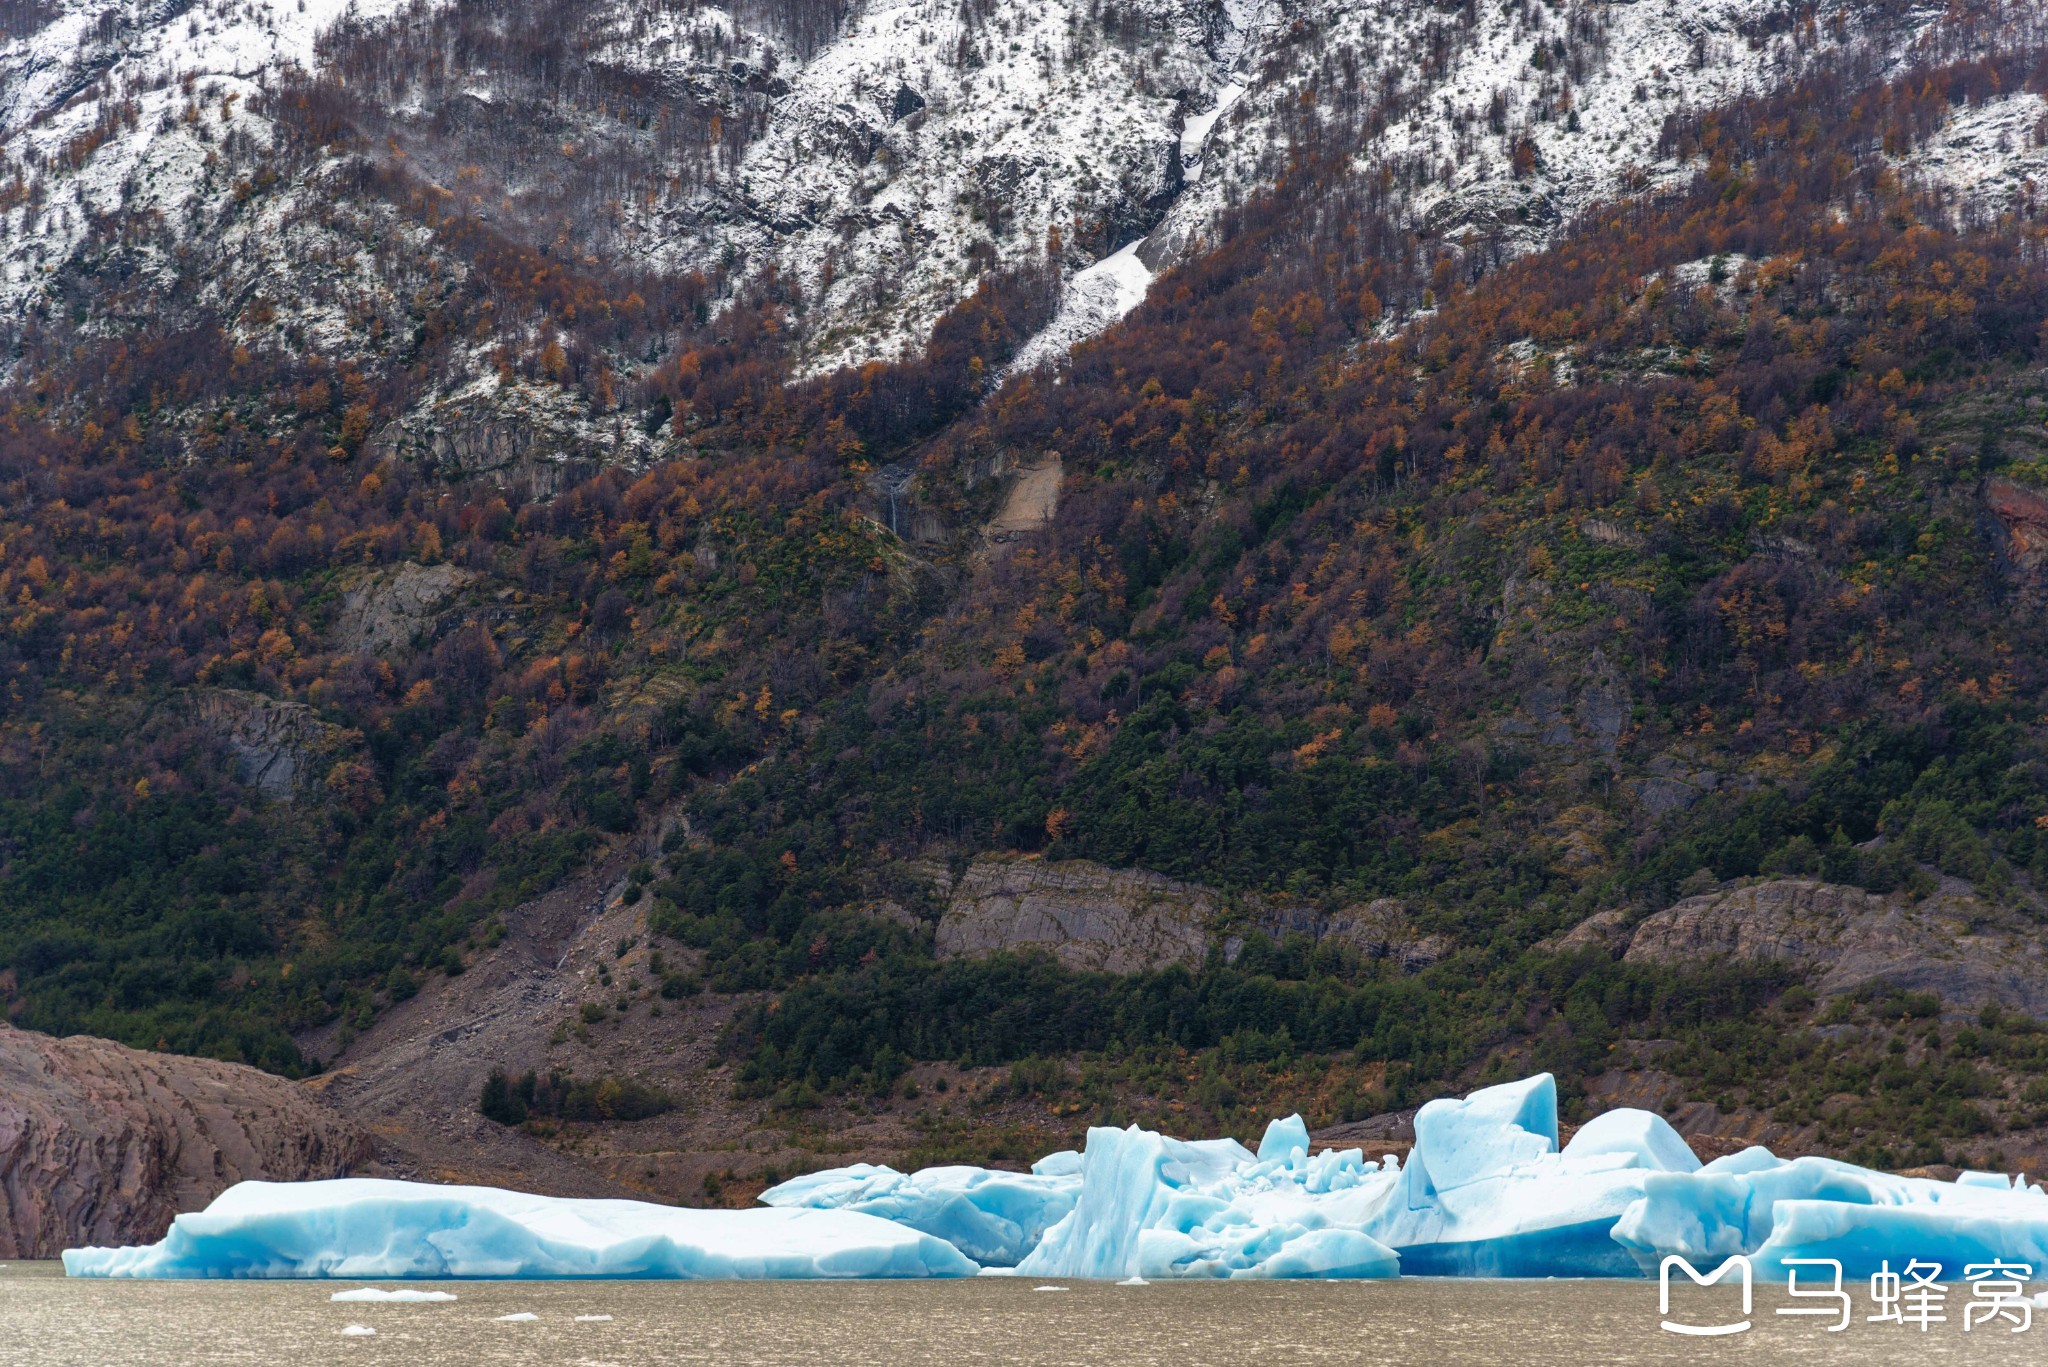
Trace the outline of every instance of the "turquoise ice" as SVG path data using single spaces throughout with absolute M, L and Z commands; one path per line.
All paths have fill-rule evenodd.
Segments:
M 1083 1151 L 1050 1154 L 1027 1173 L 950 1166 L 907 1173 L 865 1164 L 806 1175 L 769 1190 L 759 1210 L 708 1212 L 627 1201 L 564 1200 L 493 1189 L 362 1179 L 234 1186 L 203 1211 L 179 1216 L 163 1242 L 142 1248 L 67 1250 L 71 1275 L 143 1277 L 645 1277 L 700 1278 L 939 1277 L 1010 1268 L 1029 1278 L 1168 1279 L 1610 1276 L 1654 1275 L 1665 1256 L 1681 1255 L 1703 1270 L 1736 1253 L 1752 1257 L 1757 1277 L 1782 1279 L 1793 1261 L 1832 1258 L 1850 1278 L 1917 1260 L 1940 1263 L 1950 1281 L 1996 1259 L 2048 1273 L 2048 1199 L 2038 1187 L 1997 1174 L 1967 1173 L 1954 1182 L 1897 1176 L 1820 1158 L 1781 1159 L 1757 1147 L 1704 1166 L 1661 1116 L 1625 1108 L 1594 1117 L 1561 1146 L 1555 1081 L 1542 1074 L 1422 1106 L 1407 1162 L 1350 1149 L 1318 1152 L 1300 1115 L 1272 1121 L 1254 1152 L 1233 1139 L 1185 1141 L 1134 1126 L 1091 1128 Z
M 945 1240 L 983 1266 L 1013 1267 L 1041 1241 L 1047 1229 L 1071 1212 L 1080 1193 L 1079 1156 L 1055 1154 L 1037 1164 L 1038 1172 L 1021 1174 L 964 1166 L 933 1167 L 907 1175 L 886 1166 L 859 1164 L 792 1179 L 763 1193 L 760 1200 L 772 1207 L 850 1210 L 887 1219 Z
M 570 1200 L 481 1187 L 450 1186 L 377 1179 L 339 1179 L 299 1183 L 244 1182 L 231 1187 L 201 1212 L 180 1214 L 161 1243 L 143 1247 L 67 1249 L 62 1261 L 71 1276 L 154 1278 L 847 1278 L 968 1276 L 977 1266 L 950 1243 L 874 1216 L 839 1210 L 692 1210 L 624 1200 Z

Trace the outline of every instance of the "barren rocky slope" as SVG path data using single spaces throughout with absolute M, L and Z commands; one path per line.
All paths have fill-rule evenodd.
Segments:
M 70 1246 L 127 1244 L 159 1239 L 175 1213 L 200 1208 L 226 1187 L 245 1179 L 300 1180 L 347 1175 L 372 1157 L 370 1141 L 360 1129 L 319 1104 L 302 1086 L 246 1066 L 142 1051 L 86 1036 L 61 1039 L 11 1028 L 0 1020 L 0 1258 L 50 1258 Z

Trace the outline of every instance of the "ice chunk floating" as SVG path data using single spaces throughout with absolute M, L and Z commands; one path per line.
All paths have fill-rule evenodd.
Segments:
M 1952 1280 L 1968 1265 L 2002 1260 L 2028 1264 L 2038 1279 L 2048 1268 L 2048 1199 L 2039 1188 L 1995 1174 L 1962 1173 L 1954 1183 L 1886 1174 L 1819 1157 L 1783 1160 L 1758 1147 L 1713 1162 L 1692 1175 L 1652 1178 L 1613 1229 L 1613 1238 L 1652 1274 L 1665 1255 L 1678 1254 L 1699 1265 L 1737 1253 L 1751 1256 L 1755 1276 L 1785 1280 L 1788 1260 L 1823 1258 L 1841 1261 L 1846 1276 L 1865 1278 L 1889 1260 L 1896 1269 L 1912 1258 L 1941 1263 Z
M 180 1215 L 159 1245 L 65 1252 L 70 1275 L 142 1277 L 511 1277 L 838 1278 L 997 1275 L 1124 1282 L 1201 1278 L 1368 1278 L 1415 1274 L 1481 1277 L 1653 1275 L 1664 1257 L 1678 1254 L 1703 1269 L 1734 1253 L 1752 1257 L 1756 1276 L 1782 1279 L 1792 1259 L 1834 1258 L 1854 1277 L 1914 1259 L 1941 1261 L 1951 1281 L 1969 1264 L 2003 1259 L 2048 1272 L 2048 1194 L 1998 1174 L 1965 1173 L 1955 1183 L 1900 1177 L 1814 1157 L 1784 1161 L 1757 1147 L 1702 1167 L 1682 1138 L 1658 1115 L 1619 1109 L 1594 1118 L 1560 1148 L 1555 1082 L 1545 1074 L 1426 1104 L 1415 1116 L 1416 1143 L 1406 1163 L 1349 1150 L 1316 1152 L 1299 1115 L 1272 1121 L 1254 1153 L 1233 1139 L 1184 1141 L 1135 1127 L 1090 1129 L 1084 1153 L 1053 1153 L 1026 1174 L 947 1166 L 909 1174 L 865 1164 L 798 1177 L 765 1193 L 766 1207 L 747 1211 L 686 1210 L 628 1201 L 561 1200 L 492 1189 L 358 1179 L 291 1184 L 241 1183 L 200 1213 Z M 371 1288 L 335 1300 L 395 1300 L 420 1294 Z
M 378 1179 L 342 1179 L 290 1184 L 247 1182 L 231 1187 L 202 1212 L 178 1215 L 163 1242 L 145 1247 L 66 1250 L 62 1259 L 72 1276 L 179 1278 L 329 1277 L 364 1278 L 493 1277 L 500 1278 L 847 1278 L 968 1276 L 977 1266 L 951 1244 L 897 1223 L 847 1210 L 688 1210 L 632 1201 L 556 1199 L 482 1187 L 443 1186 Z
M 1037 1167 L 1052 1170 L 1021 1174 L 958 1166 L 929 1168 L 907 1175 L 884 1166 L 861 1164 L 792 1179 L 763 1193 L 760 1200 L 777 1208 L 843 1209 L 878 1216 L 946 1240 L 971 1259 L 988 1266 L 1012 1267 L 1039 1244 L 1047 1229 L 1071 1212 L 1081 1190 L 1079 1155 L 1054 1154 Z
M 1079 1178 L 1072 1204 L 1015 1263 L 1021 1276 L 1114 1279 L 1133 1284 L 1172 1278 L 1366 1278 L 1408 1274 L 1492 1277 L 1653 1275 L 1664 1255 L 1677 1252 L 1706 1268 L 1732 1252 L 1754 1255 L 1758 1276 L 1783 1278 L 1786 1258 L 1835 1257 L 1860 1276 L 1885 1259 L 1940 1258 L 1958 1275 L 1963 1264 L 2003 1257 L 2048 1270 L 2048 1203 L 2039 1191 L 1997 1175 L 1965 1174 L 1956 1184 L 1895 1177 L 1820 1159 L 1780 1160 L 1758 1148 L 1705 1167 L 1662 1117 L 1639 1110 L 1612 1110 L 1583 1125 L 1561 1148 L 1554 1079 L 1541 1075 L 1424 1105 L 1415 1119 L 1416 1143 L 1407 1165 L 1349 1150 L 1311 1154 L 1310 1134 L 1298 1115 L 1272 1122 L 1254 1154 L 1233 1140 L 1187 1142 L 1134 1127 L 1091 1129 L 1083 1155 L 1055 1154 L 1033 1172 Z M 941 1235 L 964 1227 L 947 1194 L 975 1191 L 975 1169 L 937 1169 L 910 1176 L 859 1166 L 810 1176 L 770 1194 L 772 1199 L 885 1213 Z M 1030 1182 L 1017 1174 L 984 1174 L 997 1184 Z M 999 1255 L 1009 1261 L 1017 1244 L 1006 1240 Z

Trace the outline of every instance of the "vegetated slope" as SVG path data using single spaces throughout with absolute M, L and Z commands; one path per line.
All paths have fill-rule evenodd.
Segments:
M 645 872 L 655 927 L 701 953 L 712 988 L 784 993 L 728 1038 L 746 1086 L 799 1107 L 821 1088 L 892 1085 L 907 1060 L 1154 1047 L 1263 1066 L 1352 1053 L 1361 1069 L 1343 1109 L 1399 1103 L 1497 1059 L 1534 1056 L 1582 1087 L 1625 1037 L 1685 1035 L 1676 1067 L 1765 1106 L 1809 1037 L 1742 1021 L 1797 974 L 1780 964 L 1702 972 L 1533 948 L 1596 912 L 1648 913 L 1731 878 L 1783 870 L 1908 892 L 1947 872 L 2017 916 L 2036 908 L 2039 750 L 2040 325 L 2048 306 L 2037 212 L 2021 188 L 1966 199 L 1915 183 L 1915 152 L 1996 114 L 2014 165 L 2034 154 L 2041 83 L 2032 14 L 1988 9 L 1935 23 L 1903 71 L 1889 47 L 1826 62 L 1796 91 L 1667 122 L 1657 152 L 1690 178 L 1592 213 L 1540 255 L 1502 266 L 1480 237 L 1418 237 L 1390 179 L 1303 134 L 1272 190 L 1221 211 L 1211 241 L 1056 383 L 1024 375 L 982 404 L 988 378 L 1051 308 L 1043 266 L 1004 277 L 946 315 L 921 359 L 788 386 L 773 288 L 714 314 L 715 279 L 631 272 L 499 229 L 372 157 L 344 104 L 304 87 L 277 177 L 343 176 L 334 212 L 389 225 L 352 264 L 407 286 L 368 295 L 341 351 L 313 352 L 174 281 L 170 309 L 107 326 L 130 240 L 102 238 L 79 318 L 53 313 L 29 330 L 1 444 L 6 753 L 0 983 L 18 1020 L 300 1069 L 313 1028 L 361 1025 L 498 933 L 494 919 L 664 807 L 688 814 L 667 881 Z M 915 913 L 931 881 L 912 861 L 997 848 L 1092 858 L 1322 908 L 1392 896 L 1454 951 L 1426 971 L 1250 938 L 1236 964 L 1108 982 L 1009 959 L 934 968 L 915 928 L 863 909 L 884 897 Z M 1934 1144 L 1966 1132 L 1967 1092 L 2009 1083 L 1960 1060 L 1891 1077 L 1889 1055 L 1840 1046 L 1799 1085 L 1869 1091 L 1886 1125 Z M 976 534 L 1001 470 L 1059 452 L 1064 482 L 1053 526 L 985 556 Z M 465 571 L 424 598 L 406 561 Z M 403 637 L 365 646 L 365 603 Z M 619 355 L 665 354 L 627 387 Z M 637 431 L 647 452 L 588 474 Z M 2033 1036 L 1996 1036 L 2029 1069 Z

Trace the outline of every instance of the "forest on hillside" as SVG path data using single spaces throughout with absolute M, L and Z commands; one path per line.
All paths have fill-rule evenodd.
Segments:
M 667 811 L 696 833 L 632 882 L 665 939 L 698 952 L 711 990 L 773 995 L 728 1041 L 743 1089 L 886 1085 L 907 1058 L 1017 1059 L 1146 1047 L 1363 1057 L 1389 1065 L 1386 1105 L 1448 1085 L 1518 1038 L 1571 1078 L 1628 1031 L 1681 1036 L 1762 1076 L 1794 1066 L 1742 1023 L 1797 985 L 1778 971 L 1641 969 L 1542 947 L 1598 911 L 1657 911 L 1688 892 L 1759 874 L 1808 874 L 1889 894 L 1956 877 L 2001 907 L 2048 919 L 2048 572 L 2038 553 L 2048 476 L 2048 224 L 2038 203 L 1987 222 L 1896 168 L 1955 111 L 2048 85 L 2043 49 L 2001 37 L 1995 8 L 1897 72 L 1845 57 L 1786 92 L 1670 121 L 1659 149 L 1687 169 L 1672 187 L 1596 209 L 1545 251 L 1505 262 L 1481 240 L 1420 239 L 1321 124 L 1305 118 L 1284 174 L 1063 374 L 993 379 L 1054 307 L 1058 256 L 992 277 L 944 318 L 921 357 L 793 382 L 780 340 L 789 300 L 773 280 L 717 313 L 718 279 L 637 272 L 504 231 L 416 179 L 366 160 L 335 193 L 376 199 L 412 229 L 377 242 L 417 276 L 407 317 L 365 319 L 389 345 L 379 365 L 246 345 L 196 305 L 117 332 L 49 317 L 29 329 L 0 420 L 0 990 L 14 1022 L 308 1072 L 295 1036 L 336 1019 L 359 1025 L 495 940 L 504 913 Z M 1454 949 L 1425 973 L 1267 940 L 1236 962 L 1104 983 L 1028 958 L 936 965 L 927 941 L 864 907 L 921 897 L 914 865 L 993 850 L 1085 859 L 1329 909 L 1390 897 Z M 557 490 L 468 478 L 388 455 L 377 438 L 461 351 L 482 348 L 499 371 L 674 444 L 674 459 L 573 470 Z M 459 570 L 462 607 L 416 645 L 376 653 L 339 641 L 351 592 L 406 565 Z M 374 137 L 355 95 L 313 81 L 273 95 L 294 121 L 276 173 Z M 1053 452 L 1065 475 L 1056 522 L 995 555 L 979 539 L 1006 471 Z M 222 747 L 222 708 L 310 737 L 291 793 L 252 788 Z M 1692 804 L 1653 811 L 1638 796 L 1652 760 L 1723 778 Z M 892 532 L 874 492 L 886 466 L 934 535 Z M 1963 1074 L 1913 1100 L 1922 1133 L 1953 1131 Z

